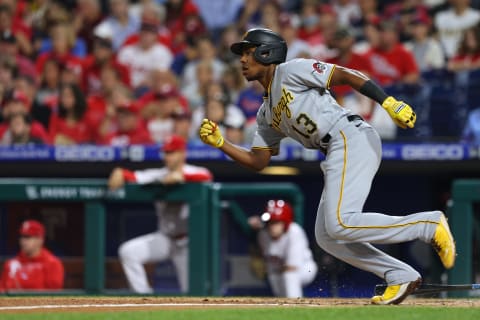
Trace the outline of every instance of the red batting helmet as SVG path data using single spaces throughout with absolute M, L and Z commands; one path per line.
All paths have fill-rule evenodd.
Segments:
M 290 204 L 282 200 L 269 200 L 266 207 L 265 212 L 261 215 L 261 220 L 266 223 L 270 221 L 280 221 L 284 222 L 285 226 L 285 230 L 288 230 L 289 225 L 293 220 L 293 210 Z

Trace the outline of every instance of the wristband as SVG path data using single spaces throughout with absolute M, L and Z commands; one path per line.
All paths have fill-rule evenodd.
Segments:
M 125 181 L 130 182 L 136 182 L 136 180 L 135 173 L 133 171 L 126 169 L 122 169 L 122 174 Z
M 368 80 L 360 87 L 359 92 L 368 97 L 379 103 L 380 105 L 389 97 L 381 87 L 371 80 Z

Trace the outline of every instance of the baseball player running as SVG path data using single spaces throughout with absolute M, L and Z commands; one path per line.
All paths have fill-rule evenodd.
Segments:
M 312 282 L 316 276 L 318 268 L 316 263 L 313 259 L 313 255 L 309 247 L 308 239 L 305 232 L 302 227 L 293 221 L 293 210 L 290 204 L 282 200 L 268 200 L 265 211 L 261 216 L 251 216 L 248 221 L 252 228 L 260 230 L 257 238 L 266 266 L 269 283 L 275 296 L 294 298 L 303 297 L 303 292 L 302 287 Z
M 123 243 L 118 250 L 121 263 L 131 289 L 135 292 L 144 294 L 153 293 L 153 289 L 149 284 L 143 264 L 150 262 L 158 262 L 171 259 L 175 267 L 181 291 L 188 292 L 188 221 L 189 211 L 188 204 L 181 202 L 156 201 L 155 206 L 158 217 L 158 231 L 134 238 Z M 186 182 L 212 181 L 212 175 L 206 168 L 194 166 L 186 163 L 186 142 L 181 136 L 173 135 L 165 140 L 162 149 L 164 155 L 165 167 L 161 168 L 132 171 L 122 168 L 117 168 L 113 170 L 109 178 L 109 188 L 113 190 L 123 186 L 127 182 L 135 182 L 140 184 L 159 183 L 168 185 Z
M 417 239 L 432 243 L 445 268 L 452 268 L 455 261 L 455 244 L 444 214 L 440 211 L 421 212 L 403 216 L 393 216 L 371 212 L 361 212 L 382 157 L 381 141 L 376 131 L 359 116 L 340 106 L 329 92 L 329 87 L 337 85 L 347 85 L 377 102 L 386 110 L 396 125 L 402 128 L 413 128 L 417 116 L 409 105 L 386 94 L 377 84 L 358 71 L 310 59 L 295 59 L 285 62 L 287 47 L 283 38 L 270 30 L 257 28 L 248 31 L 241 41 L 231 46 L 232 52 L 241 56 L 240 60 L 244 77 L 249 81 L 259 80 L 265 90 L 264 101 L 257 114 L 257 130 L 250 150 L 236 146 L 223 138 L 215 123 L 207 119 L 203 120 L 199 132 L 202 142 L 220 149 L 238 163 L 257 171 L 261 170 L 267 166 L 272 156 L 278 153 L 281 139 L 291 137 L 307 148 L 322 150 L 327 155 L 321 166 L 324 176 L 324 186 L 317 213 L 315 232 L 317 244 L 328 253 L 356 267 L 373 273 L 385 280 L 388 285 L 384 293 L 371 298 L 372 304 L 399 304 L 421 283 L 421 275 L 415 269 L 377 249 L 371 244 L 385 244 L 398 243 Z

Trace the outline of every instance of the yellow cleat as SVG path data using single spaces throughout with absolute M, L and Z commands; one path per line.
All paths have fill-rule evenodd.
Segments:
M 455 262 L 456 254 L 455 242 L 451 233 L 446 219 L 443 213 L 431 241 L 432 245 L 436 251 L 439 256 L 441 261 L 445 268 L 449 269 L 453 267 Z
M 399 304 L 409 295 L 419 287 L 421 283 L 421 278 L 418 278 L 417 280 L 396 285 L 391 285 L 387 287 L 383 295 L 379 295 L 371 297 L 371 303 L 378 305 Z

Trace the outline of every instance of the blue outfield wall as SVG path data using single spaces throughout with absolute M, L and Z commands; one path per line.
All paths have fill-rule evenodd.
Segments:
M 137 162 L 162 160 L 162 155 L 159 151 L 159 145 L 134 145 L 126 147 L 101 146 L 91 145 L 63 146 L 37 145 L 21 146 L 0 146 L 0 162 L 7 162 L 31 161 L 64 162 L 103 162 L 126 161 Z M 387 143 L 383 143 L 383 160 L 392 160 L 425 161 L 432 160 L 467 160 L 480 159 L 480 146 L 460 143 Z M 274 157 L 272 161 L 316 161 L 323 160 L 324 156 L 320 151 L 307 149 L 295 144 L 281 146 L 279 155 Z M 189 145 L 188 154 L 188 159 L 192 161 L 225 161 L 229 159 L 219 150 L 203 145 Z

